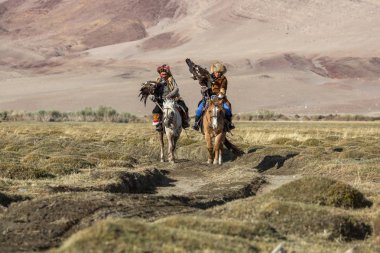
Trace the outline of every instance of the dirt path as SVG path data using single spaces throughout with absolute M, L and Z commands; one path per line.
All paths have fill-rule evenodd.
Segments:
M 221 166 L 217 166 L 209 165 L 197 162 L 188 162 L 179 163 L 169 168 L 167 176 L 171 181 L 170 186 L 160 187 L 157 188 L 157 195 L 160 196 L 174 196 L 173 195 L 187 198 L 195 204 L 204 203 L 215 204 L 231 200 L 255 195 L 265 182 L 260 174 L 248 167 L 237 166 L 232 163 L 226 163 Z
M 296 175 L 265 175 L 265 180 L 267 183 L 262 187 L 261 187 L 257 193 L 257 195 L 261 195 L 269 192 L 278 188 L 283 185 L 291 182 L 298 179 L 302 178 L 302 176 L 298 174 L 294 174 Z

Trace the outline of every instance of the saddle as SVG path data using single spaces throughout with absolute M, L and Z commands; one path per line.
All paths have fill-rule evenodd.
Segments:
M 189 127 L 188 117 L 186 111 L 181 105 L 177 104 L 176 103 L 176 108 L 177 108 L 181 116 L 182 122 L 182 127 L 185 128 Z

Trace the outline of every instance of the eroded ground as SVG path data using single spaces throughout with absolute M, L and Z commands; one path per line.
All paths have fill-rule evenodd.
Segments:
M 61 252 L 105 252 L 109 251 L 162 252 L 214 251 L 223 252 L 267 252 L 283 242 L 288 252 L 343 252 L 354 247 L 360 252 L 378 252 L 380 198 L 379 145 L 380 131 L 377 123 L 259 123 L 239 124 L 231 140 L 245 151 L 245 155 L 237 157 L 227 150 L 224 157 L 225 163 L 221 166 L 207 165 L 204 141 L 199 133 L 187 131 L 181 138 L 177 152 L 177 164 L 157 163 L 159 154 L 155 132 L 147 124 L 132 124 L 8 123 L 2 122 L 0 126 L 0 202 L 0 246 L 3 252 L 24 252 L 49 250 Z

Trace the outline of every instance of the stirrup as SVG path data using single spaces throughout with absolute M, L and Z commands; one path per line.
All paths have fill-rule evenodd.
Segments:
M 189 127 L 190 125 L 188 121 L 184 121 L 182 124 L 182 127 L 185 129 Z
M 162 123 L 160 123 L 156 125 L 156 131 L 161 132 L 163 131 L 163 128 Z
M 192 129 L 198 131 L 199 130 L 199 126 L 196 122 L 192 127 Z

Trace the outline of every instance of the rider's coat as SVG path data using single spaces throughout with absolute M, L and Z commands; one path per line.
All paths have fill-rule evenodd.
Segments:
M 158 88 L 155 95 L 162 100 L 166 98 L 170 98 L 178 100 L 179 98 L 180 100 L 179 90 L 178 86 L 176 82 L 172 76 L 171 76 L 166 80 L 160 77 L 157 78 L 157 83 L 160 83 L 159 90 Z
M 212 81 L 212 87 L 211 85 L 212 92 L 213 94 L 218 95 L 219 93 L 223 95 L 226 95 L 227 86 L 228 84 L 227 79 L 223 74 L 221 77 L 217 78 L 213 78 Z

